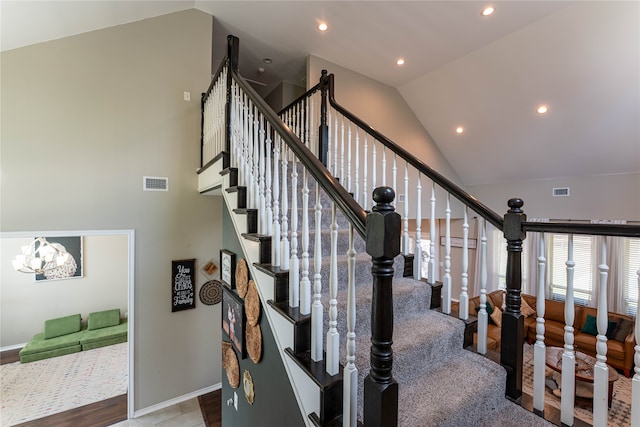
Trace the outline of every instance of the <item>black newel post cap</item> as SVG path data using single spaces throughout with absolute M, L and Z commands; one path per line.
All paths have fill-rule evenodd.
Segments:
M 523 212 L 522 208 L 524 204 L 523 200 L 519 198 L 513 198 L 508 201 L 509 210 L 508 213 L 523 213 Z
M 371 212 L 367 215 L 366 232 L 366 252 L 374 258 L 381 258 L 392 259 L 400 253 L 400 238 L 401 220 L 400 215 L 396 213 L 392 203 L 395 197 L 395 193 L 393 189 L 389 187 L 377 187 L 373 193 L 373 199 L 376 203 Z

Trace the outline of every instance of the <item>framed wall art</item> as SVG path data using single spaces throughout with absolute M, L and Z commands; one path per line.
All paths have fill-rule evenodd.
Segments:
M 232 345 L 238 352 L 242 359 L 246 358 L 245 337 L 245 317 L 243 300 L 237 295 L 235 291 L 226 286 L 223 286 L 222 311 L 222 325 L 223 331 L 229 338 Z
M 195 308 L 196 300 L 195 269 L 195 259 L 188 259 L 186 260 L 176 260 L 172 261 L 172 312 L 180 311 Z
M 62 247 L 70 255 L 64 264 L 52 269 L 46 271 L 42 274 L 35 274 L 35 282 L 54 280 L 58 280 L 75 278 L 79 278 L 83 277 L 83 240 L 82 236 L 62 236 L 60 237 L 47 237 L 46 241 L 50 244 L 59 248 Z M 36 252 L 39 248 L 39 241 L 36 239 L 34 243 Z
M 235 289 L 235 277 L 236 255 L 232 252 L 221 248 L 220 253 L 220 268 L 221 280 L 223 284 L 227 286 L 231 289 Z

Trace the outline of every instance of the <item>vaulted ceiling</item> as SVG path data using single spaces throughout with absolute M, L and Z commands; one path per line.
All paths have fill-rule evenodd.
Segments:
M 465 185 L 640 172 L 640 3 L 636 1 L 372 1 L 88 1 L 1 1 L 0 10 L 2 29 L 2 51 L 194 7 L 214 16 L 215 45 L 222 44 L 227 33 L 241 38 L 241 74 L 265 84 L 256 87 L 266 93 L 282 80 L 304 85 L 306 57 L 314 55 L 396 88 L 424 126 Z M 496 8 L 493 14 L 484 18 L 480 11 L 489 4 Z M 320 21 L 329 24 L 325 33 L 317 30 Z M 535 111 L 542 104 L 549 106 L 546 115 Z M 400 56 L 407 62 L 401 67 L 394 63 Z M 273 59 L 271 64 L 262 63 L 263 58 Z

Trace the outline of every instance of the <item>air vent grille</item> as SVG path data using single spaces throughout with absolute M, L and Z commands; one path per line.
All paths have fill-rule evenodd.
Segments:
M 155 177 L 143 176 L 143 191 L 168 191 L 168 177 Z
M 564 187 L 560 188 L 553 188 L 553 196 L 556 197 L 566 197 L 570 196 L 570 191 L 569 187 Z

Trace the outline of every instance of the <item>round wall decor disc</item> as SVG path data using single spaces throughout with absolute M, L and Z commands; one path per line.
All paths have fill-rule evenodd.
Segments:
M 222 285 L 220 281 L 216 280 L 211 280 L 202 285 L 199 293 L 199 297 L 202 303 L 206 305 L 214 305 L 220 303 L 222 298 Z
M 249 280 L 248 289 L 245 298 L 245 307 L 247 319 L 247 323 L 253 326 L 257 325 L 259 320 L 261 308 L 260 305 L 260 299 L 257 288 L 256 284 L 253 280 Z
M 246 260 L 241 258 L 238 262 L 236 269 L 236 286 L 238 294 L 241 298 L 244 298 L 248 290 L 248 270 Z
M 232 347 L 228 347 L 224 354 L 224 359 L 223 364 L 225 367 L 226 372 L 229 383 L 232 388 L 238 388 L 240 383 L 239 363 L 235 352 Z
M 251 360 L 256 364 L 260 362 L 262 354 L 262 340 L 261 329 L 259 324 L 253 325 L 247 323 L 246 328 L 246 340 L 247 352 Z

